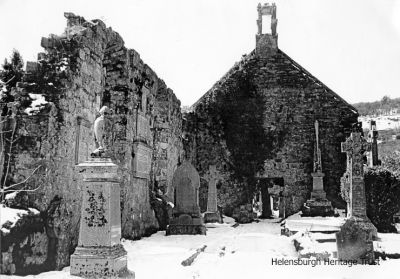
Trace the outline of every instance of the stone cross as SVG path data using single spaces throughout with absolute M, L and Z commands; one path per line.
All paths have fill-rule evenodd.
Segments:
M 307 200 L 303 207 L 302 212 L 302 216 L 333 216 L 334 212 L 331 202 L 326 198 L 326 193 L 324 189 L 323 183 L 323 179 L 325 175 L 322 171 L 322 166 L 321 151 L 319 147 L 319 124 L 317 119 L 314 124 L 315 126 L 315 134 L 316 138 L 315 142 L 314 161 L 314 172 L 311 173 L 313 186 L 311 194 L 311 199 Z
M 378 146 L 377 144 L 378 132 L 376 128 L 376 122 L 373 120 L 371 120 L 370 125 L 370 129 L 368 137 L 369 137 L 369 141 L 371 144 L 371 151 L 368 156 L 369 166 L 372 167 L 379 165 L 378 158 Z
M 219 173 L 217 170 L 215 165 L 210 165 L 209 168 L 209 172 L 208 174 L 204 176 L 204 178 L 208 183 L 208 190 L 207 211 L 209 212 L 216 212 L 218 211 L 217 204 L 217 191 L 216 184 L 218 180 Z
M 319 124 L 317 119 L 315 122 L 315 129 L 316 141 L 315 145 L 316 151 L 315 149 L 314 167 L 314 172 L 322 172 L 322 167 L 321 152 L 319 146 Z
M 365 139 L 360 131 L 352 132 L 349 138 L 345 142 L 341 143 L 341 151 L 347 153 L 347 161 L 350 166 L 348 166 L 348 170 L 350 179 L 349 203 L 349 217 L 355 217 L 366 218 L 366 201 L 364 180 L 363 161 L 363 156 L 365 152 L 371 150 L 371 145 Z
M 366 200 L 364 180 L 363 161 L 363 154 L 370 150 L 371 146 L 363 136 L 360 123 L 357 123 L 354 130 L 346 141 L 341 144 L 342 151 L 347 153 L 347 173 L 344 179 L 345 187 L 349 187 L 348 217 L 340 229 L 336 234 L 338 257 L 341 260 L 354 260 L 366 264 L 371 264 L 375 263 L 375 257 L 373 249 L 373 241 L 377 234 L 377 230 L 367 217 L 366 210 Z

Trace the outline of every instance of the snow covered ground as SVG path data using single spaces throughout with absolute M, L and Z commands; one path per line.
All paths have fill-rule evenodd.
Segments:
M 165 232 L 161 231 L 149 237 L 136 241 L 123 240 L 123 244 L 128 253 L 128 268 L 136 273 L 136 279 L 189 279 L 198 278 L 202 279 L 225 278 L 294 278 L 298 279 L 305 278 L 309 279 L 332 278 L 344 279 L 355 278 L 396 278 L 400 260 L 392 260 L 380 261 L 379 265 L 372 266 L 360 265 L 346 265 L 330 264 L 322 262 L 313 266 L 310 260 L 306 266 L 307 259 L 302 259 L 303 266 L 273 264 L 273 260 L 289 259 L 296 260 L 298 256 L 293 244 L 293 237 L 280 236 L 281 227 L 277 220 L 262 220 L 262 222 L 240 225 L 236 228 L 232 227 L 232 223 L 208 225 L 207 236 L 165 236 Z M 61 271 L 46 272 L 35 276 L 18 277 L 14 276 L 2 276 L 2 279 L 32 278 L 43 279 L 57 278 L 62 279 L 78 278 L 69 275 L 69 266 Z M 195 253 L 197 249 L 204 247 L 206 244 L 205 252 L 201 252 L 190 266 L 183 266 L 181 263 Z M 389 242 L 381 245 L 389 247 L 393 243 L 400 243 L 400 235 L 390 234 L 382 238 Z

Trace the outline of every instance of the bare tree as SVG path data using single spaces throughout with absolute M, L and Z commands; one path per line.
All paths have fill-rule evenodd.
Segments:
M 15 192 L 19 192 L 23 191 L 28 192 L 32 192 L 37 190 L 42 186 L 40 185 L 33 189 L 27 189 L 27 183 L 33 176 L 42 166 L 40 165 L 33 169 L 31 173 L 23 180 L 17 183 L 13 183 L 9 185 L 7 185 L 8 178 L 10 171 L 12 157 L 14 144 L 17 140 L 15 137 L 17 126 L 17 112 L 18 108 L 15 106 L 11 106 L 11 115 L 5 116 L 0 115 L 0 172 L 3 183 L 1 184 L 0 191 L 1 200 L 4 200 L 6 193 Z M 10 134 L 9 139 L 5 134 Z

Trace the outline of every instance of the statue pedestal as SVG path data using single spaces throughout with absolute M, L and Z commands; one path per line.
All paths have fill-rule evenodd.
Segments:
M 326 193 L 323 188 L 323 181 L 324 173 L 319 171 L 311 174 L 313 179 L 313 189 L 311 193 L 311 199 L 307 200 L 303 207 L 302 212 L 302 216 L 308 216 L 312 217 L 317 216 L 334 216 L 334 211 L 332 205 L 330 201 L 326 199 Z
M 377 230 L 367 217 L 363 218 L 357 217 L 349 217 L 340 229 L 340 231 L 336 233 L 336 239 L 338 254 L 338 258 L 341 260 L 356 260 L 360 263 L 365 264 L 373 264 L 375 260 L 373 248 L 373 241 L 377 234 Z
M 84 163 L 78 165 L 77 169 L 83 174 L 84 182 L 82 189 L 82 201 L 79 236 L 78 246 L 75 251 L 70 260 L 70 274 L 78 276 L 96 278 L 114 278 L 118 277 L 127 278 L 134 278 L 134 273 L 129 272 L 127 268 L 127 253 L 120 242 L 121 236 L 120 190 L 120 187 L 117 175 L 117 165 L 113 164 L 110 158 L 94 158 Z

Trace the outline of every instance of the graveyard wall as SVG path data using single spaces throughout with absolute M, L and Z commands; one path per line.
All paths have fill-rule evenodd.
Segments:
M 101 106 L 108 105 L 114 112 L 107 117 L 107 143 L 112 146 L 110 153 L 113 160 L 118 164 L 121 182 L 122 237 L 134 239 L 155 232 L 159 227 L 151 204 L 152 192 L 156 191 L 157 181 L 165 181 L 165 185 L 169 185 L 182 148 L 180 140 L 181 124 L 180 103 L 173 93 L 149 66 L 145 64 L 135 50 L 126 48 L 120 35 L 99 20 L 87 21 L 81 17 L 66 12 L 67 27 L 63 35 L 51 35 L 40 42 L 46 52 L 39 54 L 37 63 L 30 62 L 23 82 L 18 84 L 14 106 L 18 106 L 17 128 L 15 134 L 17 140 L 13 146 L 7 183 L 18 183 L 29 177 L 26 184 L 28 189 L 38 189 L 32 192 L 21 192 L 8 201 L 10 205 L 37 208 L 40 212 L 44 229 L 38 229 L 49 241 L 33 242 L 31 247 L 42 246 L 39 251 L 46 251 L 47 260 L 37 264 L 35 271 L 60 269 L 69 264 L 69 257 L 77 245 L 81 202 L 80 193 L 82 179 L 75 169 L 76 165 L 88 159 L 90 152 L 95 149 L 92 125 Z M 18 262 L 11 259 L 22 256 L 7 250 L 14 243 L 8 243 L 7 247 L 2 246 L 3 258 L 3 264 L 9 266 Z M 25 109 L 32 106 L 32 93 L 42 95 L 47 103 L 28 114 Z M 27 259 L 18 263 L 14 270 L 18 274 L 30 264 Z M 166 150 L 166 157 L 155 156 L 161 148 Z M 160 137 L 156 127 L 161 126 L 164 136 Z M 42 166 L 32 175 L 32 171 L 38 165 Z M 11 268 L 1 268 L 4 272 Z M 162 172 L 163 176 L 155 175 Z
M 227 214 L 231 214 L 232 210 L 239 205 L 250 202 L 256 189 L 257 180 L 261 178 L 284 178 L 285 211 L 287 215 L 297 212 L 308 198 L 312 188 L 312 178 L 315 135 L 314 126 L 315 119 L 319 121 L 320 147 L 322 154 L 322 167 L 325 174 L 324 182 L 328 197 L 335 206 L 345 206 L 339 197 L 340 189 L 340 178 L 345 170 L 345 155 L 340 152 L 340 144 L 350 132 L 351 124 L 357 121 L 357 113 L 353 108 L 279 49 L 269 55 L 259 56 L 254 52 L 244 57 L 196 103 L 192 107 L 193 112 L 186 114 L 184 123 L 185 141 L 185 151 L 202 176 L 206 173 L 210 164 L 215 164 L 221 174 L 218 193 L 219 204 L 223 206 Z M 203 196 L 207 194 L 206 190 L 200 192 Z M 199 200 L 207 200 L 204 196 Z

